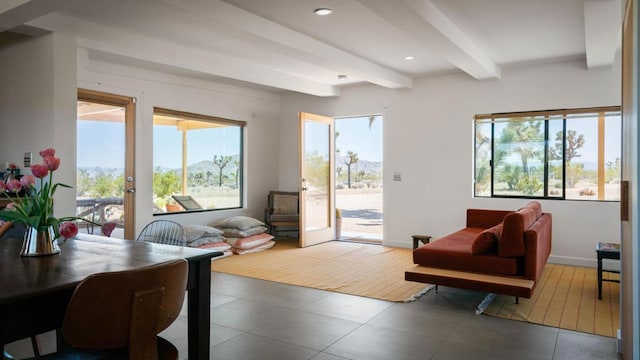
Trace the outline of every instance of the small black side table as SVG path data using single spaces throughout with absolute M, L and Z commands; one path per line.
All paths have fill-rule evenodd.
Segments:
M 419 242 L 422 242 L 423 244 L 427 244 L 430 242 L 431 236 L 427 235 L 412 235 L 413 243 L 413 249 L 417 249 L 419 245 Z
M 620 260 L 620 244 L 614 243 L 610 243 L 598 242 L 596 246 L 597 260 L 598 297 L 600 301 L 602 298 L 602 282 L 604 281 L 620 283 L 620 280 L 610 279 L 602 279 L 602 272 L 616 273 L 620 273 L 619 271 L 609 270 L 603 270 L 602 263 L 602 259 L 609 259 Z

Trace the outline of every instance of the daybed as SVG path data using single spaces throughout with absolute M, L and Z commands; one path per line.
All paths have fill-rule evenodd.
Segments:
M 507 295 L 518 297 L 530 298 L 550 254 L 552 231 L 552 218 L 550 213 L 543 213 L 539 202 L 533 201 L 516 211 L 468 209 L 466 227 L 413 250 L 413 261 L 417 266 L 404 273 L 406 280 Z

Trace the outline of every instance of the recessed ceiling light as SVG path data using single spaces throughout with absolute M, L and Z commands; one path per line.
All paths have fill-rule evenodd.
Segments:
M 328 15 L 332 13 L 332 10 L 329 8 L 318 8 L 314 10 L 314 12 L 316 15 L 320 15 L 323 16 Z
M 407 60 L 414 60 L 414 56 L 405 56 L 404 59 Z
M 336 77 L 341 80 L 347 79 L 347 75 L 343 74 L 341 74 Z

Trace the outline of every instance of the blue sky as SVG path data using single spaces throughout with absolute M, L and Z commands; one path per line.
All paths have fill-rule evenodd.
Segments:
M 109 168 L 124 168 L 125 151 L 124 146 L 124 124 L 116 122 L 96 121 L 78 121 L 77 136 L 78 141 L 77 143 L 78 149 L 83 149 L 77 152 L 77 167 L 95 167 L 97 166 Z
M 78 148 L 83 150 L 78 151 L 77 160 L 78 167 L 91 167 L 124 168 L 124 124 L 119 122 L 91 121 L 78 121 Z M 232 156 L 238 154 L 239 142 L 239 127 L 230 127 L 188 131 L 188 163 L 192 164 L 204 160 L 212 160 L 214 155 Z M 153 155 L 154 167 L 159 166 L 169 168 L 181 168 L 182 154 L 182 133 L 171 126 L 156 126 L 154 130 L 154 144 Z
M 358 154 L 359 160 L 378 161 L 382 161 L 383 149 L 382 138 L 382 131 L 383 117 L 378 115 L 369 129 L 369 116 L 344 118 L 335 118 L 335 130 L 340 133 L 336 140 L 336 148 L 339 149 L 342 156 L 346 156 L 347 151 L 352 151 Z
M 188 162 L 189 165 L 205 160 L 213 161 L 214 155 L 232 156 L 239 154 L 239 143 L 240 139 L 239 135 L 240 127 L 230 126 L 229 127 L 210 129 L 191 130 L 187 132 L 187 140 L 188 146 L 187 150 Z M 176 168 L 181 167 L 182 161 L 182 132 L 177 130 L 171 126 L 154 126 L 154 143 L 153 156 L 154 168 L 159 166 L 163 168 Z

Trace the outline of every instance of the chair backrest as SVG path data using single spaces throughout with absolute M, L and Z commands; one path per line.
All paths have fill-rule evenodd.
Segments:
M 270 191 L 268 195 L 268 206 L 271 210 L 271 214 L 292 215 L 299 215 L 299 192 L 271 191 Z
M 187 283 L 188 269 L 187 260 L 181 259 L 133 270 L 95 274 L 88 277 L 79 284 L 73 294 L 64 317 L 62 332 L 66 343 L 81 349 L 112 349 L 128 346 L 130 359 L 152 359 L 157 357 L 156 346 L 157 334 L 164 330 L 177 318 L 183 304 Z
M 186 237 L 184 229 L 181 224 L 168 220 L 156 220 L 146 225 L 137 238 L 136 241 L 144 241 L 171 245 L 186 246 Z

